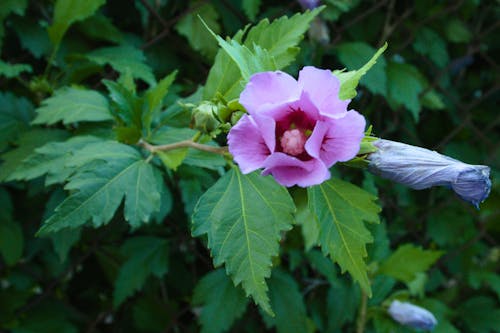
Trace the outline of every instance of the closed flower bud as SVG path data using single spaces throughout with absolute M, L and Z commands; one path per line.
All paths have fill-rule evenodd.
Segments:
M 480 203 L 488 197 L 491 186 L 489 176 L 490 168 L 483 165 L 470 165 L 427 149 L 387 140 L 380 139 L 372 143 L 379 149 L 368 156 L 369 164 L 368 170 L 373 173 L 382 177 L 405 185 L 417 190 L 428 188 L 434 186 L 445 186 L 450 188 L 462 199 L 471 203 L 478 208 Z
M 219 120 L 217 118 L 218 106 L 210 102 L 202 102 L 200 105 L 193 109 L 193 114 L 194 128 L 195 128 L 205 133 L 209 133 L 217 129 L 220 124 Z
M 391 304 L 388 310 L 389 313 L 392 318 L 399 323 L 416 329 L 420 329 L 429 331 L 433 329 L 436 325 L 437 321 L 433 314 L 427 310 L 418 306 L 411 304 L 412 303 L 401 302 L 395 299 Z
M 302 8 L 311 10 L 319 6 L 320 4 L 320 0 L 298 0 L 298 1 Z

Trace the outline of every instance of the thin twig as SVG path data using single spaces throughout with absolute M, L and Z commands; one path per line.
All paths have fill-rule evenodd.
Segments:
M 155 153 L 159 151 L 168 151 L 183 148 L 191 148 L 196 149 L 202 151 L 223 155 L 227 154 L 229 148 L 225 147 L 217 147 L 198 143 L 191 140 L 187 140 L 181 141 L 175 143 L 162 145 L 151 145 L 150 143 L 140 140 L 139 145 L 143 147 L 152 153 Z

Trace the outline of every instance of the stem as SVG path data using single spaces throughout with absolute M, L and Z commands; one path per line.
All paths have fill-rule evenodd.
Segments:
M 357 328 L 356 329 L 356 333 L 364 333 L 366 323 L 367 305 L 367 294 L 363 291 L 362 291 L 360 304 L 357 321 L 356 324 Z
M 216 147 L 202 144 L 189 140 L 180 141 L 175 143 L 162 145 L 152 145 L 147 142 L 141 140 L 138 145 L 140 145 L 152 153 L 160 151 L 166 151 L 183 148 L 192 148 L 203 151 L 223 155 L 225 155 L 228 151 L 227 147 Z

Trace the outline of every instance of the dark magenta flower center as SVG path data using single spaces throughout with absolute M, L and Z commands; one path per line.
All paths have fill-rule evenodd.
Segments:
M 294 156 L 304 161 L 310 160 L 311 158 L 305 150 L 305 144 L 313 129 L 315 124 L 315 120 L 310 118 L 307 113 L 306 113 L 300 109 L 294 110 L 293 108 L 286 116 L 276 122 L 276 140 L 277 142 L 276 147 L 277 151 L 280 151 L 289 155 Z

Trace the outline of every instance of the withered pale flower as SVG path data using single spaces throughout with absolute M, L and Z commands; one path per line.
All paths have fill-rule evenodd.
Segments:
M 450 188 L 462 199 L 471 203 L 476 207 L 488 197 L 491 187 L 491 182 L 489 178 L 490 168 L 483 165 L 471 165 L 427 149 L 389 140 L 379 139 L 373 143 L 379 149 L 368 156 L 369 164 L 368 170 L 373 173 L 382 177 L 405 185 L 413 189 L 419 190 L 435 186 L 445 186 Z

